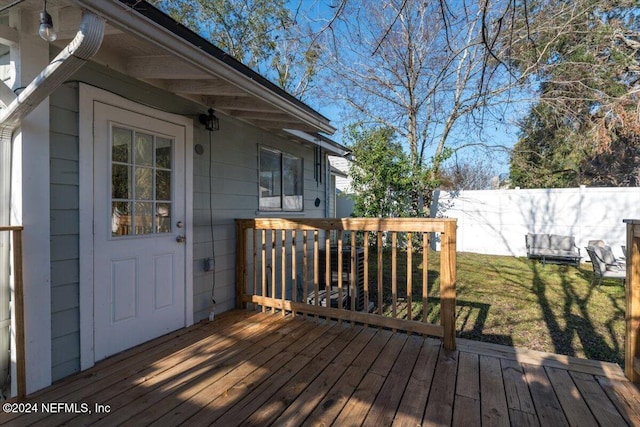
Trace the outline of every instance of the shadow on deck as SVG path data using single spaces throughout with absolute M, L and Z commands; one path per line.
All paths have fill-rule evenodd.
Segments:
M 446 352 L 436 339 L 324 320 L 236 310 L 219 316 L 214 322 L 202 323 L 167 335 L 102 361 L 93 368 L 63 380 L 21 401 L 11 401 L 15 413 L 0 412 L 0 424 L 23 425 L 209 425 L 338 425 L 528 425 L 640 425 L 640 392 L 624 376 L 618 365 L 459 339 L 456 351 Z M 36 408 L 38 413 L 24 414 L 26 410 Z

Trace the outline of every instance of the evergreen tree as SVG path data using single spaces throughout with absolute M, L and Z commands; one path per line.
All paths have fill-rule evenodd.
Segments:
M 354 215 L 358 217 L 399 217 L 408 216 L 410 207 L 411 172 L 410 161 L 399 142 L 394 141 L 394 133 L 390 128 L 384 127 L 364 128 L 360 125 L 351 125 L 345 134 L 354 158 L 349 174 L 352 179 L 352 187 L 354 191 Z

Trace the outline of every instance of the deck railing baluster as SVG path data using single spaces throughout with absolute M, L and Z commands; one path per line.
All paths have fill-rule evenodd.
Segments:
M 338 230 L 337 249 L 337 283 L 338 299 L 337 303 L 338 309 L 343 309 L 343 300 L 342 302 L 343 295 L 342 291 L 343 283 L 343 234 L 342 230 Z M 326 246 L 327 259 L 329 258 L 330 246 Z M 327 275 L 330 276 L 332 273 L 328 267 Z M 329 306 L 329 303 L 327 299 L 327 306 Z
M 283 307 L 282 312 L 282 316 L 286 316 L 286 311 L 284 307 L 286 299 L 286 236 L 287 230 L 281 230 L 281 291 L 281 299 Z
M 392 317 L 397 318 L 397 232 L 393 231 L 392 233 L 391 252 L 391 262 L 392 276 L 391 280 L 392 300 Z
M 308 302 L 307 277 L 308 279 L 308 231 L 303 229 L 303 274 L 302 278 L 303 294 L 303 302 L 306 303 Z M 307 319 L 307 312 L 304 313 L 304 318 Z
M 267 269 L 267 260 L 266 256 L 267 252 L 266 247 L 267 249 L 266 236 L 266 230 L 262 230 L 262 251 L 261 255 L 262 262 L 261 266 L 262 294 L 263 298 L 268 296 Z M 266 306 L 262 303 L 262 313 L 266 312 Z
M 257 275 L 257 245 L 261 244 L 262 295 L 256 295 L 257 285 L 246 286 L 247 274 L 239 274 L 249 266 L 237 267 L 239 306 L 249 302 L 265 311 L 300 314 L 386 328 L 442 337 L 446 349 L 455 349 L 455 305 L 456 221 L 449 219 L 382 219 L 356 218 L 334 219 L 237 219 L 239 239 L 246 235 L 245 231 L 251 229 L 254 237 L 238 244 L 238 249 L 249 253 L 248 244 L 253 244 L 254 282 Z M 428 260 L 429 242 L 428 233 L 439 233 L 441 242 L 440 261 L 440 325 L 428 323 Z M 413 238 L 422 234 L 422 266 L 422 320 L 413 307 L 414 288 L 413 273 L 416 266 L 413 260 Z M 370 300 L 370 279 L 377 284 L 377 310 L 370 309 L 376 303 Z M 370 253 L 370 233 L 376 233 L 377 253 Z M 370 277 L 370 262 L 377 257 L 377 278 Z M 302 235 L 302 267 L 297 260 L 300 251 L 298 230 Z M 390 278 L 384 279 L 385 262 L 390 262 Z M 398 301 L 406 292 L 406 310 Z M 313 232 L 313 247 L 309 248 L 308 235 Z M 250 259 L 238 255 L 238 261 L 247 263 Z M 388 237 L 391 248 L 385 248 L 383 242 Z M 324 297 L 320 293 L 321 279 L 324 286 Z M 389 301 L 385 301 L 385 288 L 390 294 Z M 261 230 L 262 238 L 258 243 L 257 230 Z M 332 286 L 338 285 L 336 290 L 331 298 Z M 406 257 L 406 269 L 401 267 Z M 347 294 L 349 298 L 348 303 L 343 302 Z M 266 246 L 271 245 L 270 254 Z M 281 281 L 277 287 L 276 278 Z
M 349 274 L 350 281 L 349 285 L 350 289 L 351 301 L 351 311 L 356 311 L 356 291 L 357 293 L 356 284 L 356 232 L 352 231 L 350 234 L 350 245 L 351 249 L 350 254 L 350 276 Z M 354 323 L 352 321 L 352 326 Z
M 422 246 L 423 253 L 422 262 L 423 267 L 422 282 L 423 317 L 423 322 L 426 323 L 428 322 L 428 262 L 429 237 L 429 233 L 423 233 Z
M 377 282 L 378 304 L 378 315 L 383 315 L 383 235 L 382 231 L 378 231 L 377 236 Z
M 369 310 L 369 232 L 365 231 L 363 235 L 363 247 L 364 251 L 363 258 L 363 274 L 364 288 L 363 292 L 364 296 L 363 300 L 365 305 L 364 310 L 368 312 Z M 365 323 L 365 326 L 368 326 L 368 323 Z
M 407 257 L 406 278 L 407 276 L 406 291 L 407 317 L 409 320 L 413 320 L 412 313 L 412 274 L 413 270 L 412 261 L 412 254 L 413 250 L 412 241 L 412 233 L 408 231 L 407 236 L 407 250 L 406 248 Z
M 292 301 L 298 301 L 298 296 L 297 291 L 298 287 L 296 271 L 297 271 L 297 257 L 296 234 L 296 230 L 291 230 L 291 271 L 292 293 Z M 292 311 L 292 315 L 296 315 L 295 307 Z
M 319 260 L 319 234 L 318 230 L 314 230 L 314 240 L 313 257 L 314 275 L 313 279 L 314 289 L 314 295 L 317 297 L 314 300 L 314 304 L 316 307 L 319 306 L 319 298 L 317 298 L 319 294 L 319 268 L 318 264 Z M 316 313 L 316 319 L 318 316 Z

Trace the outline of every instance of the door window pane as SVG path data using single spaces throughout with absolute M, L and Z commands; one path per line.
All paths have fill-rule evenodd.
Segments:
M 168 139 L 164 138 L 157 138 L 156 143 L 156 167 L 168 169 L 171 168 L 171 149 L 172 141 Z
M 153 200 L 153 169 L 145 167 L 135 167 L 135 191 L 136 199 L 141 200 Z
M 112 199 L 126 199 L 130 198 L 131 192 L 131 167 L 127 165 L 113 164 L 112 167 Z
M 112 151 L 112 161 L 114 162 L 131 163 L 132 132 L 131 130 L 114 127 L 112 132 L 113 136 Z
M 156 200 L 171 200 L 171 171 L 158 170 L 156 173 Z
M 153 212 L 153 203 L 149 202 L 135 202 L 135 234 L 148 234 L 153 232 L 154 217 Z
M 156 233 L 167 233 L 171 231 L 171 203 L 157 203 L 156 218 Z
M 135 160 L 137 165 L 153 166 L 153 136 L 148 134 L 140 133 L 136 133 L 135 144 Z
M 172 204 L 172 160 L 174 144 L 172 140 L 143 132 L 114 126 L 112 130 L 111 151 L 111 207 L 112 237 L 171 232 Z
M 111 224 L 112 232 L 112 236 L 121 236 L 133 234 L 131 227 L 132 222 L 131 213 L 131 203 L 127 202 L 112 202 Z

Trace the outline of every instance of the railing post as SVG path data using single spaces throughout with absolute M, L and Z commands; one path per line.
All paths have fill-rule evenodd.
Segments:
M 243 302 L 242 297 L 247 288 L 247 276 L 246 237 L 246 228 L 244 220 L 236 220 L 236 308 L 247 308 L 247 304 Z
M 22 228 L 13 229 L 12 235 L 13 239 L 13 277 L 15 305 L 14 308 L 15 312 L 16 342 L 16 359 L 17 393 L 19 398 L 26 398 L 26 373 L 25 350 L 24 306 L 23 268 L 22 261 Z
M 626 286 L 626 312 L 625 316 L 626 328 L 625 351 L 625 374 L 629 380 L 636 383 L 640 383 L 640 341 L 639 337 L 640 331 L 640 220 L 623 220 L 627 225 Z
M 444 328 L 443 345 L 445 350 L 455 350 L 455 318 L 456 296 L 456 237 L 457 221 L 445 221 L 445 230 L 442 235 L 441 248 L 440 273 L 440 295 L 441 311 L 440 316 L 441 324 Z

